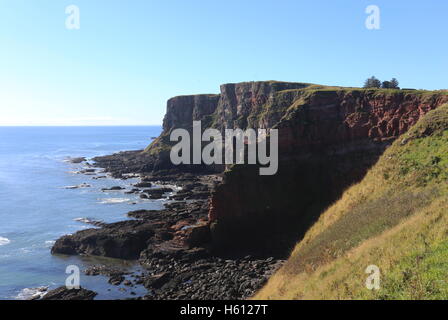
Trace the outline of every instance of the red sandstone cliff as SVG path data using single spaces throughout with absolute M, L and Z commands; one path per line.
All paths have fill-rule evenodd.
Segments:
M 410 128 L 424 114 L 448 101 L 448 95 L 441 93 L 427 93 L 395 91 L 355 90 L 337 90 L 305 91 L 298 95 L 273 127 L 279 129 L 279 146 L 280 164 L 278 172 L 275 176 L 259 176 L 256 171 L 248 166 L 238 166 L 226 173 L 224 181 L 213 194 L 209 215 L 214 243 L 218 248 L 239 249 L 243 246 L 276 252 L 280 249 L 287 249 L 291 239 L 297 240 L 328 205 L 339 197 L 343 190 L 351 184 L 361 179 L 391 142 Z
M 322 86 L 307 84 L 266 81 L 222 85 L 220 94 L 175 97 L 168 101 L 162 136 L 144 151 L 155 156 L 154 169 L 174 169 L 168 157 L 171 144 L 168 136 L 174 128 L 185 128 L 191 130 L 192 120 L 201 120 L 203 129 L 211 127 L 223 130 L 227 128 L 279 128 L 279 170 L 275 176 L 259 176 L 256 166 L 243 165 L 235 166 L 224 173 L 224 181 L 213 193 L 209 215 L 213 241 L 215 248 L 240 249 L 245 246 L 252 248 L 257 247 L 263 250 L 277 250 L 277 246 L 285 250 L 300 237 L 325 208 L 339 196 L 346 187 L 362 178 L 390 143 L 410 128 L 424 114 L 448 101 L 448 94 L 444 92 L 397 90 L 370 90 Z M 199 170 L 208 169 L 203 166 Z

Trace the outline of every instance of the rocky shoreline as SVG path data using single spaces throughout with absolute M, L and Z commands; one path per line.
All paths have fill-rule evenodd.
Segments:
M 101 256 L 129 260 L 137 260 L 144 271 L 129 275 L 126 270 L 99 265 L 93 266 L 83 271 L 87 275 L 93 276 L 101 274 L 109 277 L 109 284 L 126 286 L 132 294 L 134 287 L 143 285 L 147 290 L 147 294 L 134 299 L 154 300 L 163 299 L 244 299 L 253 295 L 282 264 L 283 260 L 278 258 L 244 254 L 237 252 L 224 256 L 214 253 L 210 246 L 210 229 L 208 225 L 209 199 L 212 191 L 222 178 L 220 174 L 197 174 L 173 171 L 148 174 L 144 172 L 144 159 L 135 159 L 136 152 L 124 152 L 110 156 L 95 158 L 92 167 L 101 168 L 114 177 L 126 180 L 130 177 L 139 177 L 141 181 L 126 188 L 109 188 L 117 192 L 132 193 L 143 199 L 166 199 L 163 210 L 140 210 L 127 212 L 129 220 L 113 223 L 91 222 L 96 228 L 82 230 L 72 235 L 66 235 L 57 240 L 51 250 L 52 254 Z M 88 169 L 80 173 L 95 177 L 95 170 Z M 132 172 L 126 165 L 132 162 Z M 55 297 L 62 295 L 58 293 Z

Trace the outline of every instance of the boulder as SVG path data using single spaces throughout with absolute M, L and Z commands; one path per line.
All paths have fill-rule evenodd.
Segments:
M 169 282 L 172 277 L 168 272 L 164 272 L 162 273 L 146 277 L 144 281 L 144 286 L 149 289 L 154 288 L 154 289 L 158 289 L 162 287 L 164 285 Z
M 185 243 L 191 248 L 200 246 L 210 242 L 211 239 L 210 228 L 208 224 L 204 223 L 193 227 L 186 230 L 185 233 L 186 234 Z

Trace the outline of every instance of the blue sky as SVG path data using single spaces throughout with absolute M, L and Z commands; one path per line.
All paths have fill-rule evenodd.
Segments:
M 447 23 L 448 2 L 439 0 L 412 1 L 396 0 L 269 0 L 188 0 L 127 0 L 0 0 L 0 125 L 134 125 L 161 124 L 167 99 L 177 95 L 203 93 L 217 93 L 221 83 L 260 80 L 282 80 L 346 86 L 361 86 L 365 78 L 374 75 L 381 79 L 398 78 L 402 87 L 433 89 L 447 88 Z M 368 5 L 377 5 L 381 11 L 381 30 L 368 30 L 365 26 L 366 15 L 365 10 Z M 65 8 L 72 4 L 79 6 L 81 29 L 68 31 L 65 26 L 66 15 Z

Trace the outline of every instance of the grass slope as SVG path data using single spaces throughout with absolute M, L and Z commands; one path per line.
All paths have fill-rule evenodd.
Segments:
M 259 299 L 448 299 L 448 108 L 447 104 L 429 113 L 389 148 L 361 182 L 348 189 L 341 198 L 326 211 L 296 247 L 287 262 L 254 298 Z M 367 278 L 366 269 L 370 265 L 379 266 L 381 273 L 380 290 L 367 290 L 365 283 Z

